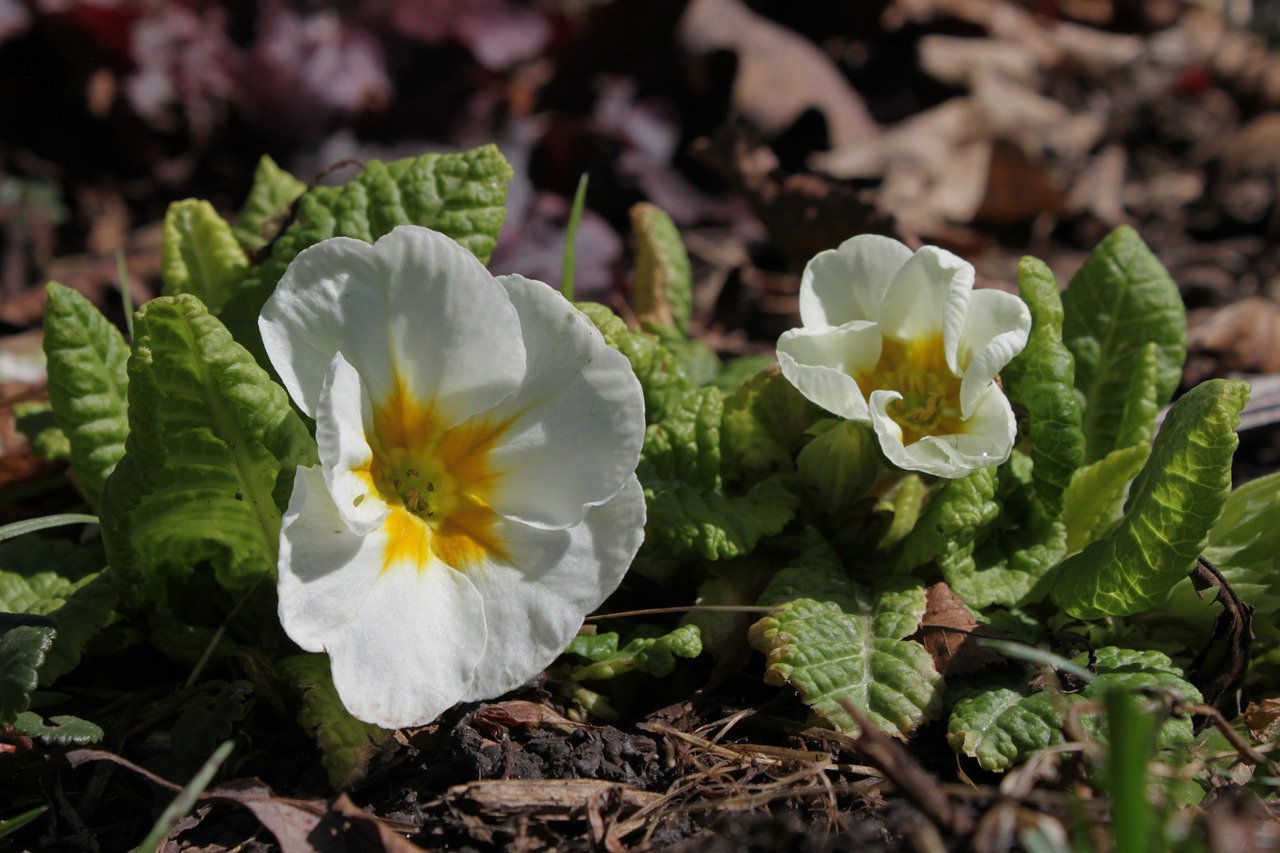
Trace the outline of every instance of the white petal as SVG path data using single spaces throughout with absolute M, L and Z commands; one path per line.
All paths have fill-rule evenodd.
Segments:
M 265 348 L 290 395 L 309 416 L 315 413 L 325 372 L 334 353 L 340 351 L 359 373 L 376 407 L 405 389 L 419 399 L 434 401 L 435 415 L 445 428 L 497 403 L 515 388 L 525 369 L 518 320 L 505 292 L 472 254 L 447 237 L 424 227 L 400 226 L 371 245 L 349 238 L 332 238 L 302 251 L 291 263 L 258 321 Z
M 514 566 L 488 563 L 467 571 L 483 597 L 490 640 L 471 686 L 463 698 L 468 701 L 494 698 L 528 681 L 554 660 L 577 633 L 585 615 L 596 609 L 617 587 L 641 544 L 646 511 L 643 493 L 636 476 L 630 476 L 617 496 L 589 511 L 581 524 L 564 530 L 545 530 L 510 522 L 504 523 L 501 534 L 511 549 Z
M 907 446 L 903 445 L 903 430 L 887 415 L 888 404 L 902 397 L 894 391 L 874 391 L 870 403 L 873 425 L 886 458 L 897 467 L 945 478 L 963 477 L 978 468 L 998 465 L 1007 460 L 1011 452 L 1016 432 L 1016 421 L 1007 399 L 997 386 L 992 385 L 976 404 L 974 415 L 963 423 L 966 432 L 941 436 L 927 436 Z
M 335 686 L 345 707 L 354 717 L 388 729 L 427 724 L 468 695 L 477 665 L 486 650 L 487 632 L 482 597 L 466 576 L 437 561 L 421 570 L 406 565 L 384 572 L 359 600 L 356 616 L 328 647 Z
M 960 397 L 963 416 L 967 418 L 985 389 L 990 386 L 996 376 L 1027 344 L 1032 321 L 1028 306 L 1018 297 L 1000 290 L 975 290 L 970 301 L 966 325 L 959 344 L 958 358 L 963 377 Z
M 362 536 L 370 533 L 381 525 L 388 512 L 387 506 L 367 476 L 357 473 L 358 468 L 367 472 L 373 453 L 366 439 L 372 420 L 371 405 L 355 370 L 340 353 L 335 353 L 324 382 L 316 413 L 316 439 L 326 487 L 339 515 L 350 532 Z
M 608 345 L 589 319 L 547 285 L 517 276 L 500 277 L 519 315 L 527 352 L 526 374 L 518 390 L 484 416 L 492 422 L 511 422 L 489 453 L 489 463 L 502 479 L 489 498 L 491 507 L 509 518 L 544 527 L 565 527 L 580 523 L 589 507 L 613 497 L 636 468 L 644 436 L 644 403 L 642 389 L 626 357 Z
M 880 304 L 894 277 L 912 255 L 911 249 L 898 241 L 881 235 L 859 235 L 845 241 L 837 249 L 821 252 L 808 263 L 802 275 L 800 293 L 800 313 L 805 327 L 840 326 L 855 320 L 877 321 L 879 314 Z
M 283 520 L 279 566 L 279 614 L 286 633 L 304 650 L 329 653 L 336 687 L 345 707 L 357 718 L 388 728 L 427 723 L 462 698 L 484 653 L 487 635 L 482 600 L 473 585 L 461 574 L 435 562 L 421 570 L 407 563 L 386 567 L 386 535 L 380 531 L 362 538 L 347 531 L 324 486 L 322 473 L 315 467 L 299 470 L 291 502 Z
M 866 400 L 854 378 L 855 374 L 872 371 L 881 357 L 882 339 L 878 326 L 872 322 L 854 321 L 840 327 L 825 327 L 793 329 L 781 335 L 777 345 L 778 361 L 784 376 L 808 399 L 831 413 L 853 420 L 866 421 L 870 418 Z
M 917 251 L 906 263 L 895 277 L 880 307 L 880 321 L 884 336 L 902 342 L 921 341 L 943 334 L 949 366 L 958 377 L 954 356 L 964 325 L 968 300 L 972 291 L 975 275 L 973 267 L 958 256 L 937 247 L 927 246 Z

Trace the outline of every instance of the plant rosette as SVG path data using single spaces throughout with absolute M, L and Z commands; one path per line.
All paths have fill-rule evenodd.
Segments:
M 897 467 L 945 478 L 960 478 L 976 469 L 999 465 L 1009 458 L 1017 431 L 1012 407 L 995 377 L 1026 346 L 1031 326 L 1030 310 L 1018 296 L 995 290 L 974 290 L 974 267 L 948 251 L 927 245 L 914 253 L 899 241 L 876 235 L 860 235 L 814 257 L 803 271 L 800 294 L 801 327 L 784 333 L 777 344 L 781 372 L 807 399 L 842 418 L 872 424 L 885 457 Z
M 282 524 L 279 557 L 279 616 L 288 635 L 306 651 L 329 653 L 335 687 L 345 707 L 358 719 L 388 728 L 425 724 L 457 702 L 494 698 L 537 675 L 567 646 L 588 614 L 616 588 L 642 542 L 646 508 L 635 472 L 643 440 L 644 408 L 641 386 L 624 356 L 609 347 L 588 319 L 550 287 L 518 276 L 493 277 L 473 255 L 441 233 L 402 225 L 373 244 L 339 236 L 306 249 L 293 261 L 261 313 L 259 324 L 266 350 L 295 404 L 315 421 L 320 465 L 301 468 Z

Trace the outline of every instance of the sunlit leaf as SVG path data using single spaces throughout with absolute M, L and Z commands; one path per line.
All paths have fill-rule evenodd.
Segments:
M 1146 465 L 1133 484 L 1119 526 L 1062 564 L 1053 597 L 1070 615 L 1083 619 L 1139 613 L 1166 600 L 1172 587 L 1185 576 L 1206 545 L 1209 531 L 1218 520 L 1230 490 L 1231 459 L 1238 442 L 1235 430 L 1248 395 L 1248 384 L 1238 381 L 1210 380 L 1189 391 L 1171 410 L 1158 435 Z
M 297 465 L 314 463 L 315 445 L 284 393 L 194 296 L 183 295 L 152 300 L 139 311 L 133 355 L 129 362 L 130 431 L 126 455 L 104 489 L 102 522 L 109 563 L 132 594 L 157 601 L 163 577 L 190 578 L 199 566 L 209 566 L 222 589 L 241 590 L 274 573 L 281 514 L 291 492 Z
M 1020 294 L 1031 310 L 1032 327 L 1027 347 L 1002 372 L 1010 399 L 1028 411 L 1026 433 L 1030 440 L 1037 496 L 1051 514 L 1060 513 L 1068 483 L 1084 458 L 1084 437 L 1081 427 L 1081 408 L 1074 389 L 1075 364 L 1070 352 L 1062 343 L 1063 308 L 1056 281 L 1047 266 L 1036 258 L 1022 258 L 1018 271 Z
M 236 292 L 249 265 L 245 253 L 233 234 L 230 226 L 207 201 L 187 199 L 170 204 L 164 220 L 164 235 L 161 270 L 164 281 L 163 294 L 169 296 L 185 293 L 196 295 L 211 311 L 216 312 Z
M 122 335 L 89 301 L 75 291 L 56 283 L 47 286 L 48 299 L 44 323 L 44 349 L 47 356 L 50 400 L 58 422 L 70 443 L 72 471 L 83 487 L 91 505 L 97 507 L 102 485 L 124 453 L 125 438 L 128 432 L 126 363 L 129 351 Z
M 657 206 L 641 202 L 631 208 L 630 217 L 636 243 L 636 264 L 633 295 L 637 317 L 642 325 L 671 328 L 682 336 L 687 332 L 692 306 L 690 263 L 679 232 L 671 218 Z
M 1186 346 L 1186 314 L 1177 286 L 1134 229 L 1122 225 L 1102 241 L 1073 278 L 1064 295 L 1063 340 L 1075 358 L 1075 384 L 1084 397 L 1083 427 L 1087 462 L 1097 461 L 1117 448 L 1132 383 L 1142 380 L 1140 370 L 1148 344 L 1155 344 L 1155 400 L 1158 406 L 1169 400 L 1180 379 Z
M 774 685 L 791 684 L 808 706 L 844 732 L 857 732 L 858 726 L 840 703 L 850 701 L 878 727 L 904 738 L 936 713 L 943 685 L 930 656 L 921 644 L 905 639 L 917 630 L 927 605 L 924 584 L 913 579 L 890 579 L 872 589 L 851 581 L 833 550 L 812 534 L 802 554 L 776 575 L 758 603 L 780 609 L 758 621 L 750 630 L 751 645 L 767 656 L 766 682 Z
M 251 189 L 235 221 L 233 232 L 240 245 L 246 249 L 258 249 L 266 245 L 284 225 L 288 208 L 306 188 L 305 184 L 280 167 L 268 156 L 263 155 L 256 168 Z

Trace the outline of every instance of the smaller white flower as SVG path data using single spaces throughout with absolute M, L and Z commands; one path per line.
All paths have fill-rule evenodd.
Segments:
M 372 244 L 337 237 L 305 250 L 292 262 L 259 317 L 264 346 L 292 398 L 315 422 L 320 465 L 299 469 L 280 533 L 279 613 L 284 630 L 302 649 L 329 654 L 335 687 L 348 711 L 361 720 L 389 728 L 426 724 L 457 702 L 494 698 L 537 675 L 568 645 L 583 621 L 618 585 L 642 541 L 646 505 L 635 472 L 644 435 L 643 394 L 630 365 L 570 303 L 546 285 L 513 275 L 495 279 L 476 258 L 444 234 L 404 225 Z
M 801 327 L 784 333 L 777 344 L 781 372 L 807 399 L 838 416 L 872 424 L 886 458 L 897 467 L 947 478 L 961 477 L 978 468 L 999 465 L 1009 458 L 1017 430 L 1011 406 L 995 378 L 1026 345 L 1031 326 L 1030 311 L 1019 297 L 996 290 L 975 290 L 973 266 L 948 251 L 927 245 L 915 253 L 895 239 L 862 234 L 814 257 L 803 271 L 800 294 Z

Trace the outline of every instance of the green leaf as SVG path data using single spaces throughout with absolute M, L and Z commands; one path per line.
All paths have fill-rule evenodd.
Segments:
M 793 458 L 809 439 L 807 432 L 820 416 L 820 410 L 807 401 L 782 374 L 775 362 L 748 380 L 726 399 L 721 434 L 722 457 L 725 462 L 723 477 L 731 483 L 754 483 L 772 474 L 793 472 Z
M 933 559 L 949 585 L 971 607 L 980 609 L 995 604 L 1018 606 L 1042 599 L 1049 591 L 1047 576 L 1065 554 L 1066 536 L 1064 525 L 1039 501 L 1030 457 L 1016 450 L 1009 461 L 998 469 L 982 469 L 944 486 L 904 542 L 897 570 L 904 573 Z
M 1219 519 L 1210 532 L 1204 555 L 1216 567 L 1239 597 L 1253 608 L 1252 626 L 1256 635 L 1252 649 L 1256 658 L 1269 651 L 1280 639 L 1280 471 L 1249 482 L 1232 492 Z M 1195 642 L 1200 642 L 1220 609 L 1201 600 L 1194 590 L 1189 578 L 1178 583 L 1163 611 Z
M 1150 445 L 1154 438 L 1159 411 L 1166 398 L 1160 397 L 1159 378 L 1159 349 L 1153 341 L 1144 346 L 1134 361 L 1131 383 L 1121 414 L 1115 442 L 1117 450 L 1139 445 Z
M 794 477 L 779 475 L 763 480 L 743 496 L 730 496 L 678 483 L 644 487 L 649 516 L 646 525 L 646 551 L 665 550 L 674 555 L 696 553 L 709 560 L 729 559 L 750 553 L 762 538 L 778 534 L 794 516 L 799 500 Z
M 86 299 L 75 291 L 52 282 L 47 287 L 48 299 L 44 323 L 44 347 L 47 359 L 49 397 L 59 424 L 70 442 L 72 471 L 83 487 L 91 505 L 96 508 L 104 482 L 124 453 L 124 444 L 128 429 L 126 396 L 128 347 L 119 331 Z
M 504 220 L 507 185 L 515 173 L 495 146 L 489 145 L 459 153 L 433 153 L 386 163 L 371 159 L 357 177 L 340 187 L 316 186 L 298 197 L 295 218 L 272 245 L 269 257 L 247 275 L 239 292 L 220 310 L 219 317 L 238 341 L 248 347 L 266 364 L 257 329 L 258 314 L 291 261 L 304 249 L 337 235 L 373 242 L 399 225 L 412 224 L 428 227 L 448 235 L 487 263 Z
M 995 520 L 999 513 L 999 504 L 994 500 L 997 487 L 997 470 L 983 467 L 962 478 L 947 481 L 938 487 L 924 512 L 902 542 L 897 563 L 897 573 L 904 574 L 932 560 L 956 562 L 972 555 L 978 530 Z
M 684 397 L 698 386 L 685 372 L 682 363 L 653 333 L 630 331 L 621 319 L 608 308 L 594 303 L 575 303 L 577 307 L 590 318 L 608 344 L 618 350 L 628 359 L 641 384 L 645 400 L 647 423 L 652 424 L 664 421 L 671 411 L 682 404 Z
M 634 638 L 621 648 L 616 648 L 617 634 L 612 635 L 615 651 L 609 654 L 600 655 L 603 646 L 592 649 L 598 654 L 591 656 L 591 663 L 576 667 L 571 671 L 570 676 L 574 681 L 607 680 L 632 671 L 639 671 L 658 678 L 669 676 L 675 669 L 675 658 L 694 658 L 702 653 L 700 629 L 695 625 L 685 624 L 664 635 L 648 637 L 644 636 Z
M 593 661 L 602 660 L 617 653 L 619 636 L 616 632 L 607 632 L 600 634 L 580 634 L 574 637 L 563 653 L 577 655 Z
M 290 495 L 295 468 L 315 462 L 315 445 L 285 394 L 194 296 L 182 295 L 155 299 L 139 310 L 133 356 L 129 360 L 130 431 L 126 454 L 104 489 L 102 522 L 109 563 L 134 596 L 163 605 L 163 578 L 189 579 L 198 568 L 208 565 L 224 590 L 243 590 L 275 571 L 281 513 Z
M 103 730 L 95 724 L 74 716 L 60 715 L 51 717 L 47 723 L 36 713 L 27 711 L 18 714 L 13 726 L 17 733 L 38 739 L 47 746 L 65 747 L 72 746 L 83 746 L 101 741 L 104 736 Z
M 13 405 L 13 411 L 15 426 L 38 456 L 50 461 L 69 460 L 71 456 L 71 444 L 65 433 L 59 425 L 51 404 L 40 401 L 30 401 Z
M 103 564 L 100 549 L 79 547 L 65 540 L 26 537 L 22 540 L 0 543 L 0 611 L 35 616 L 57 628 L 57 635 L 47 652 L 40 673 L 40 683 L 46 686 L 78 665 L 84 648 L 112 619 L 117 596 L 114 584 L 105 573 L 92 571 Z
M 1025 257 L 1018 267 L 1018 279 L 1021 296 L 1031 310 L 1032 327 L 1027 347 L 1002 372 L 1010 400 L 1028 409 L 1026 433 L 1030 440 L 1037 496 L 1053 516 L 1061 512 L 1065 493 L 1073 473 L 1080 467 L 1084 456 L 1084 437 L 1081 427 L 1081 407 L 1074 390 L 1075 364 L 1070 352 L 1062 343 L 1063 308 L 1056 281 L 1046 265 L 1035 258 Z
M 919 643 L 904 639 L 917 630 L 926 607 L 925 585 L 913 579 L 891 578 L 871 590 L 850 580 L 831 547 L 813 534 L 808 534 L 803 552 L 774 578 L 758 603 L 780 608 L 751 627 L 750 643 L 767 657 L 766 682 L 773 685 L 792 684 L 805 703 L 843 732 L 857 732 L 857 725 L 840 703 L 849 700 L 877 726 L 904 738 L 936 713 L 943 683 L 927 651 Z
M 889 549 L 899 544 L 916 526 L 923 510 L 927 489 L 923 480 L 918 474 L 905 474 L 884 493 L 877 501 L 874 508 L 877 513 L 884 513 L 890 516 L 888 525 L 877 544 L 880 549 Z
M 1172 587 L 1184 577 L 1206 545 L 1208 534 L 1221 513 L 1229 493 L 1231 459 L 1239 439 L 1235 431 L 1248 396 L 1248 384 L 1239 381 L 1211 380 L 1192 389 L 1172 407 L 1154 444 L 1150 458 L 1133 485 L 1120 526 L 1063 563 L 1054 590 L 1054 600 L 1074 618 L 1090 619 L 1141 612 L 1166 600 Z
M 800 484 L 818 510 L 834 518 L 849 511 L 862 499 L 882 469 L 876 438 L 868 425 L 845 420 L 823 419 L 808 431 L 815 436 L 801 451 L 796 461 Z
M 1067 554 L 1075 554 L 1107 533 L 1120 519 L 1121 507 L 1131 481 L 1138 475 L 1150 454 L 1150 445 L 1145 442 L 1117 449 L 1101 459 L 1078 470 L 1073 477 L 1066 493 L 1063 511 L 1063 522 L 1067 531 Z
M 233 234 L 230 226 L 206 200 L 187 199 L 170 204 L 164 220 L 164 234 L 161 270 L 164 282 L 163 294 L 169 296 L 188 293 L 199 297 L 211 311 L 216 312 L 236 292 L 249 265 L 243 249 Z
M 1121 446 L 1118 441 L 1131 386 L 1137 380 L 1147 344 L 1156 345 L 1155 396 L 1158 405 L 1169 400 L 1180 379 L 1186 346 L 1186 314 L 1177 286 L 1134 229 L 1122 225 L 1104 239 L 1073 278 L 1064 295 L 1063 339 L 1075 358 L 1075 382 L 1084 399 L 1083 427 L 1087 462 L 1094 462 Z
M 301 688 L 303 704 L 298 717 L 299 724 L 316 738 L 322 753 L 322 763 L 327 772 L 330 784 L 336 791 L 349 788 L 366 774 L 370 760 L 391 736 L 393 732 L 356 720 L 342 705 L 332 681 L 328 659 L 324 655 L 310 654 L 290 657 L 280 661 L 281 672 Z
M 1056 695 L 1029 687 L 1028 679 L 1002 676 L 956 686 L 957 696 L 948 724 L 948 742 L 959 753 L 973 757 L 987 770 L 1004 771 L 1044 748 L 1063 741 L 1062 726 L 1070 707 L 1075 706 L 1084 731 L 1106 742 L 1105 723 L 1101 713 L 1085 713 L 1087 708 L 1100 708 L 1108 691 L 1119 688 L 1128 690 L 1173 689 L 1193 703 L 1201 701 L 1200 691 L 1186 681 L 1182 671 L 1164 653 L 1105 647 L 1096 651 L 1096 677 L 1080 693 Z M 1158 744 L 1173 750 L 1191 741 L 1193 733 L 1190 719 L 1171 719 L 1161 729 Z M 1072 662 L 1087 667 L 1090 658 L 1086 652 Z
M 11 724 L 30 706 L 30 696 L 38 685 L 40 669 L 56 635 L 56 629 L 49 626 L 19 624 L 0 633 L 0 724 Z
M 681 337 L 687 333 L 692 307 L 690 263 L 678 230 L 669 216 L 658 207 L 647 203 L 638 203 L 631 208 L 630 216 L 636 244 L 636 265 L 633 292 L 637 317 L 643 327 L 662 327 L 674 329 Z
M 61 676 L 78 666 L 85 646 L 111 621 L 118 597 L 115 585 L 107 572 L 97 572 L 79 580 L 57 596 L 39 599 L 28 605 L 25 612 L 49 617 L 57 626 L 58 632 L 40 672 L 40 685 L 48 686 Z
M 722 394 L 715 388 L 699 388 L 689 391 L 660 421 L 647 426 L 640 464 L 636 473 L 644 484 L 668 481 L 682 482 L 709 491 L 719 489 L 721 464 L 720 431 L 723 402 Z
M 767 355 L 762 354 L 736 357 L 722 363 L 719 374 L 709 383 L 731 396 L 747 381 L 776 363 L 775 359 Z
M 259 249 L 268 244 L 284 223 L 289 207 L 306 190 L 306 185 L 281 168 L 269 156 L 263 155 L 255 171 L 252 187 L 236 219 L 233 233 L 242 247 L 248 250 Z

